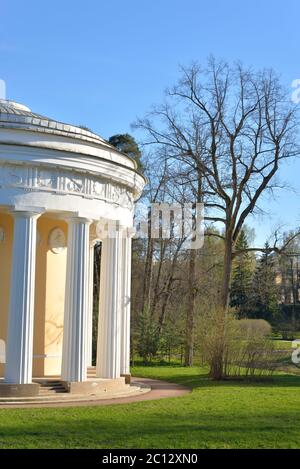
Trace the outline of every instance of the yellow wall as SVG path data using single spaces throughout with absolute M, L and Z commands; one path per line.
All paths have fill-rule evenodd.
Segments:
M 33 376 L 42 376 L 59 375 L 61 370 L 62 341 L 63 337 L 63 323 L 66 265 L 66 248 L 61 254 L 54 254 L 50 249 L 48 243 L 49 234 L 53 228 L 60 227 L 65 233 L 67 240 L 67 226 L 65 222 L 59 221 L 42 216 L 38 220 L 39 241 L 37 246 L 35 313 L 34 321 Z M 12 254 L 13 228 L 13 217 L 0 213 L 0 225 L 5 231 L 5 239 L 3 243 L 0 242 L 0 340 L 6 341 L 8 312 Z M 4 375 L 4 365 L 0 364 L 0 376 Z
M 67 224 L 63 222 L 47 218 L 43 215 L 38 221 L 38 231 L 40 240 L 37 247 L 36 284 L 35 313 L 33 375 L 40 376 L 59 375 L 61 370 L 61 363 L 63 332 L 64 299 L 65 293 L 66 259 L 67 250 L 65 249 L 62 253 L 54 254 L 50 249 L 48 243 L 49 234 L 54 228 L 59 227 L 64 231 L 67 240 Z
M 11 216 L 2 214 L 0 212 L 0 227 L 4 228 L 5 237 L 4 242 L 0 242 L 0 340 L 4 340 L 6 344 L 7 327 L 7 323 L 9 303 L 10 280 L 11 272 L 12 249 L 13 227 L 13 219 Z M 0 363 L 0 375 L 3 376 L 4 370 L 4 365 Z

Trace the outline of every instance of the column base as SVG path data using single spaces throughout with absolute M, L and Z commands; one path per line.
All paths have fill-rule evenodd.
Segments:
M 129 373 L 127 374 L 120 374 L 122 375 L 120 376 L 125 378 L 125 382 L 126 384 L 130 384 L 131 382 L 131 374 Z
M 108 394 L 111 392 L 120 392 L 124 391 L 128 389 L 128 385 L 125 381 L 124 377 L 113 379 L 106 379 L 96 378 L 81 382 L 73 382 L 63 381 L 61 382 L 68 393 L 75 394 L 99 395 Z
M 37 383 L 19 384 L 0 383 L 0 397 L 33 397 L 38 396 L 40 387 L 40 384 Z

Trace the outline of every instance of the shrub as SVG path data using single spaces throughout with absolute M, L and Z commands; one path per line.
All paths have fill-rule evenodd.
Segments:
M 238 322 L 238 326 L 242 335 L 244 336 L 253 335 L 251 334 L 261 335 L 262 337 L 266 337 L 271 335 L 272 329 L 271 325 L 265 320 L 263 319 L 240 319 Z
M 228 311 L 225 316 L 223 310 L 215 309 L 213 312 L 203 315 L 201 323 L 201 348 L 203 361 L 209 365 L 210 371 L 210 376 L 214 379 L 219 379 L 231 377 L 243 377 L 269 375 L 274 371 L 275 365 L 274 347 L 272 342 L 269 338 L 271 331 L 271 327 L 265 320 L 237 320 L 232 310 Z

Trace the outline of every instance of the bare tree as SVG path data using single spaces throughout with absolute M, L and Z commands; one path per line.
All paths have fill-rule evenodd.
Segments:
M 155 241 L 151 235 L 151 204 L 160 202 L 164 199 L 164 195 L 166 191 L 165 187 L 167 178 L 166 175 L 167 165 L 163 164 L 162 168 L 158 166 L 156 162 L 155 166 L 146 160 L 145 165 L 145 173 L 148 177 L 148 183 L 147 190 L 144 191 L 143 197 L 143 201 L 148 207 L 148 213 L 147 217 L 148 227 L 148 238 L 145 240 L 146 244 L 145 263 L 143 279 L 143 285 L 141 299 L 141 311 L 143 311 L 151 314 L 151 294 L 153 287 L 153 264 L 155 249 Z
M 275 73 L 269 70 L 258 72 L 243 68 L 239 63 L 231 67 L 225 63 L 218 63 L 211 57 L 205 70 L 194 64 L 189 69 L 182 68 L 182 77 L 178 84 L 167 92 L 167 101 L 145 118 L 138 121 L 136 125 L 147 134 L 145 145 L 153 145 L 165 148 L 164 159 L 178 181 L 191 187 L 191 194 L 196 202 L 199 182 L 201 178 L 201 195 L 206 207 L 206 221 L 212 225 L 223 226 L 224 252 L 223 281 L 219 299 L 219 304 L 225 315 L 228 308 L 232 265 L 237 239 L 246 220 L 258 207 L 258 203 L 266 191 L 273 191 L 280 186 L 275 176 L 284 160 L 299 153 L 295 143 L 297 127 L 296 110 L 291 104 Z M 215 370 L 215 378 L 220 378 L 222 374 L 222 349 L 219 358 L 219 366 Z

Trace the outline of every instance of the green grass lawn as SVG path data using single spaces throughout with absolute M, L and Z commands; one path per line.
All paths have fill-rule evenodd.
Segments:
M 292 341 L 290 340 L 273 340 L 274 348 L 278 350 L 288 350 L 286 351 L 292 352 Z
M 165 379 L 192 387 L 193 392 L 183 397 L 103 407 L 58 408 L 28 409 L 0 409 L 0 448 L 6 448 L 300 448 L 300 376 L 281 374 L 275 376 L 273 382 L 257 383 L 226 382 L 218 383 L 211 382 L 207 377 L 204 370 L 198 368 L 186 369 L 178 366 L 137 367 L 133 371 L 135 375 Z

